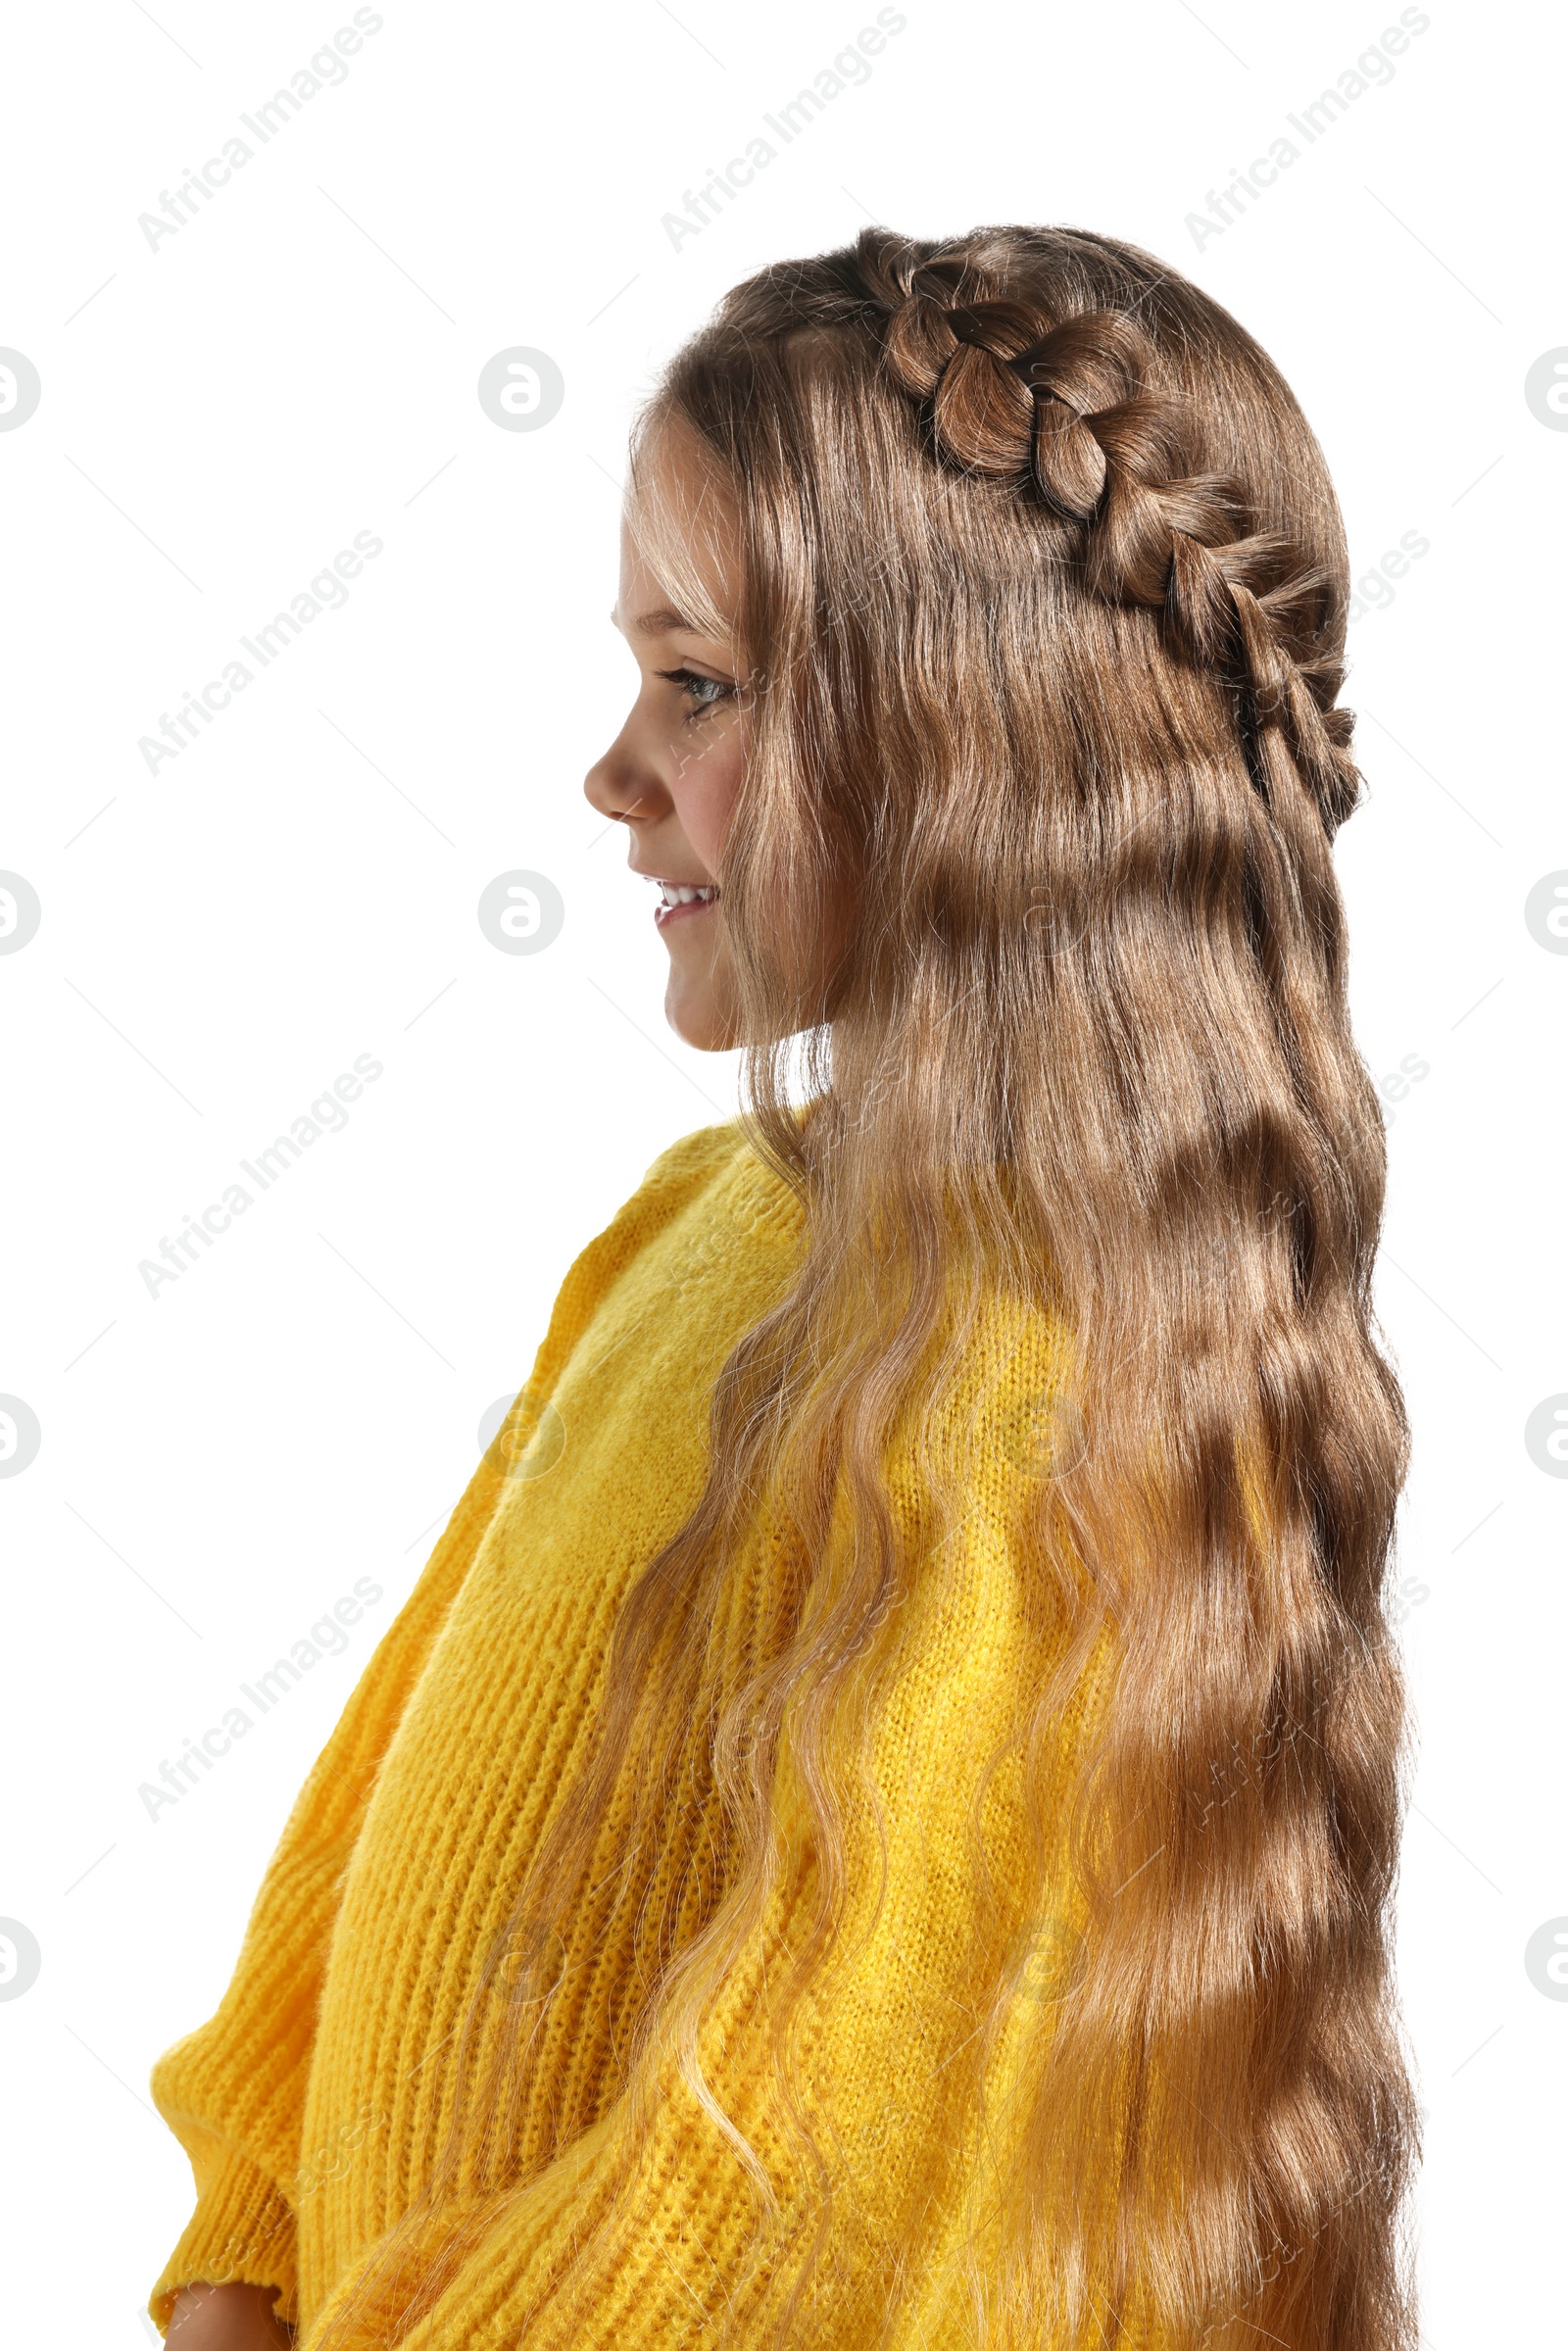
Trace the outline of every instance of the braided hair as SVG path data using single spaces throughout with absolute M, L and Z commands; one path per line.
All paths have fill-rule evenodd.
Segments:
M 1207 468 L 1193 408 L 1158 385 L 1152 343 L 1133 315 L 1097 307 L 1054 320 L 1025 299 L 964 291 L 974 268 L 966 260 L 911 263 L 912 248 L 889 244 L 878 251 L 867 275 L 889 285 L 883 341 L 890 374 L 919 407 L 938 462 L 1011 485 L 1078 528 L 1077 560 L 1088 590 L 1108 602 L 1155 609 L 1186 657 L 1216 671 L 1237 694 L 1253 784 L 1271 802 L 1304 781 L 1330 838 L 1357 803 L 1360 777 L 1348 755 L 1353 715 L 1332 706 L 1341 679 L 1318 635 L 1326 580 L 1284 533 L 1257 528 L 1236 476 Z

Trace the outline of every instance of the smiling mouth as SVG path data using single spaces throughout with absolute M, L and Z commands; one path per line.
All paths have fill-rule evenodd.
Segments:
M 678 885 L 665 882 L 661 884 L 662 900 L 654 907 L 656 924 L 662 929 L 673 922 L 697 916 L 717 902 L 720 894 L 718 885 L 694 886 Z

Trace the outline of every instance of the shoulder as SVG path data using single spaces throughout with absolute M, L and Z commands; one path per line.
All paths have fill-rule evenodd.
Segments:
M 693 1247 L 706 1248 L 700 1236 L 710 1228 L 720 1229 L 737 1242 L 753 1234 L 792 1231 L 801 1214 L 790 1189 L 761 1161 L 735 1119 L 696 1129 L 662 1149 L 607 1225 L 579 1251 L 564 1277 L 557 1309 L 569 1322 L 579 1321 L 645 1257 L 668 1238 L 670 1246 L 682 1247 L 673 1228 L 684 1226 L 691 1232 Z
M 761 1159 L 745 1135 L 739 1118 L 694 1130 L 660 1151 L 608 1230 L 623 1227 L 645 1241 L 690 1209 L 724 1202 L 742 1221 L 789 1219 L 796 1204 L 788 1187 Z
M 740 1153 L 746 1150 L 737 1119 L 700 1127 L 665 1147 L 649 1165 L 626 1206 L 642 1202 L 650 1206 L 698 1191 L 732 1167 Z

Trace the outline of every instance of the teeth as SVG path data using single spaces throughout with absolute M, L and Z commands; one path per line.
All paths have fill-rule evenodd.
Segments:
M 710 903 L 719 895 L 717 886 L 708 886 L 698 887 L 673 885 L 666 882 L 662 884 L 663 902 L 666 906 L 676 906 L 695 902 Z

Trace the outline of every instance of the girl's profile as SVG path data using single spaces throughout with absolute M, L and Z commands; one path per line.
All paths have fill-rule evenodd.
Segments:
M 161 2058 L 154 2094 L 194 2166 L 196 2207 L 149 2304 L 180 2351 L 466 2351 L 466 2346 L 1212 2351 L 1414 2351 L 1402 2216 L 1418 2141 L 1391 1960 L 1407 1709 L 1385 1599 L 1407 1428 L 1369 1301 L 1386 1177 L 1383 1119 L 1351 1032 L 1335 838 L 1360 795 L 1342 689 L 1349 581 L 1342 520 L 1319 447 L 1276 367 L 1216 302 L 1143 251 L 1079 229 L 1001 227 L 922 241 L 881 230 L 742 282 L 673 360 L 636 421 L 612 617 L 637 665 L 635 699 L 584 789 L 648 881 L 668 965 L 665 1018 L 689 1046 L 743 1053 L 743 1110 L 675 1142 L 566 1271 L 527 1380 L 296 1801 L 218 2013 Z

